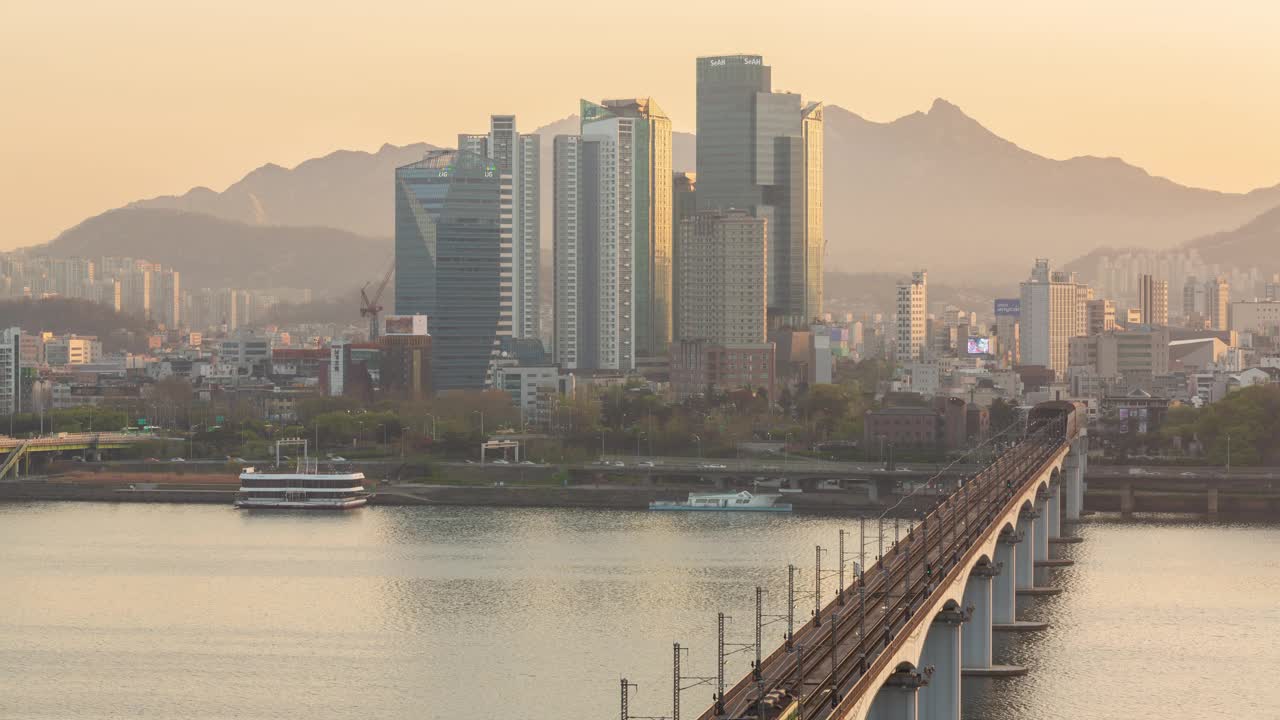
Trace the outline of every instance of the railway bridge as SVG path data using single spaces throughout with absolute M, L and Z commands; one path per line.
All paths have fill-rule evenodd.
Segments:
M 766 657 L 760 657 L 760 605 L 757 599 L 756 662 L 749 673 L 729 688 L 724 688 L 722 632 L 719 675 L 715 703 L 699 715 L 700 720 L 865 720 L 960 720 L 962 675 L 1011 676 L 1026 670 L 995 663 L 992 653 L 993 632 L 1043 629 L 1045 625 L 1017 620 L 1018 605 L 1033 596 L 1057 593 L 1057 588 L 1037 586 L 1038 569 L 1066 562 L 1050 559 L 1049 544 L 1075 540 L 1062 535 L 1063 520 L 1078 520 L 1083 504 L 1086 446 L 1084 409 L 1069 402 L 1043 404 L 1031 410 L 1024 438 L 961 483 L 870 566 L 853 573 L 851 584 L 843 584 L 843 555 L 837 595 Z M 679 720 L 681 685 L 677 644 L 671 718 Z M 622 718 L 628 720 L 627 684 L 624 679 Z

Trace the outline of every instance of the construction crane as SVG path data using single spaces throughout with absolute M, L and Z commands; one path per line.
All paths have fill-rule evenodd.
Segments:
M 361 306 L 360 311 L 361 317 L 369 317 L 369 341 L 375 341 L 380 335 L 379 321 L 383 307 L 380 303 L 380 299 L 394 273 L 395 267 L 394 257 L 383 278 L 371 296 L 368 292 L 369 282 L 361 288 Z

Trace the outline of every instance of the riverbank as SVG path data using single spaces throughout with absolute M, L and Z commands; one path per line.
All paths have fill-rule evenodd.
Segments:
M 390 506 L 427 505 L 495 507 L 644 510 L 655 500 L 683 500 L 689 489 L 599 485 L 566 486 L 455 485 L 404 484 L 378 486 L 372 504 Z M 192 476 L 185 476 L 182 482 L 128 481 L 101 482 L 69 481 L 54 479 L 0 483 L 0 501 L 68 501 L 146 503 L 197 503 L 232 504 L 238 488 L 233 482 L 191 482 Z M 789 493 L 786 498 L 799 513 L 832 515 L 865 513 L 879 508 L 868 501 L 866 494 L 853 491 L 828 492 Z

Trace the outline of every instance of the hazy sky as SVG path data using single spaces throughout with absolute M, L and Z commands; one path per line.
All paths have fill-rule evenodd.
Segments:
M 774 84 L 881 121 L 926 108 L 934 97 L 946 97 L 997 133 L 1035 152 L 1058 158 L 1082 154 L 1114 155 L 1185 184 L 1237 192 L 1280 182 L 1280 6 L 1275 0 L 1074 0 L 1071 4 L 1017 0 L 770 0 L 652 0 L 612 3 L 548 0 L 470 2 L 419 0 L 1 0 L 0 5 L 0 248 L 42 242 L 86 217 L 134 199 L 206 185 L 220 190 L 265 161 L 288 166 L 338 148 L 374 150 L 384 142 L 451 144 L 457 131 L 484 129 L 490 112 L 517 112 L 525 130 L 575 112 L 577 98 L 653 95 L 681 130 L 694 128 L 694 57 L 740 51 L 763 54 L 774 69 Z

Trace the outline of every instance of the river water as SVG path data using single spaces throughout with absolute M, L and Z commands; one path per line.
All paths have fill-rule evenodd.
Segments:
M 766 613 L 784 612 L 786 564 L 801 565 L 800 584 L 812 587 L 815 544 L 832 548 L 823 561 L 833 569 L 838 528 L 850 530 L 847 552 L 856 554 L 857 520 L 782 516 L 465 508 L 372 508 L 341 514 L 246 513 L 218 506 L 66 503 L 0 504 L 0 719 L 92 718 L 278 719 L 507 718 L 537 720 L 617 718 L 619 677 L 634 681 L 632 712 L 637 715 L 669 714 L 672 642 L 687 645 L 686 675 L 713 675 L 716 612 L 728 613 L 731 643 L 753 638 L 754 585 L 767 586 Z M 1216 524 L 1165 518 L 1130 521 L 1097 517 L 1079 527 L 1086 542 L 1062 549 L 1077 565 L 1053 572 L 1066 591 L 1031 608 L 1028 616 L 1051 621 L 1051 630 L 1000 641 L 997 660 L 1030 666 L 1025 678 L 964 683 L 966 718 L 1280 718 L 1280 524 Z M 704 686 L 684 693 L 686 718 L 707 705 L 712 689 Z M 731 655 L 730 678 L 746 671 L 750 652 Z M 773 621 L 765 637 L 779 640 L 785 626 Z

